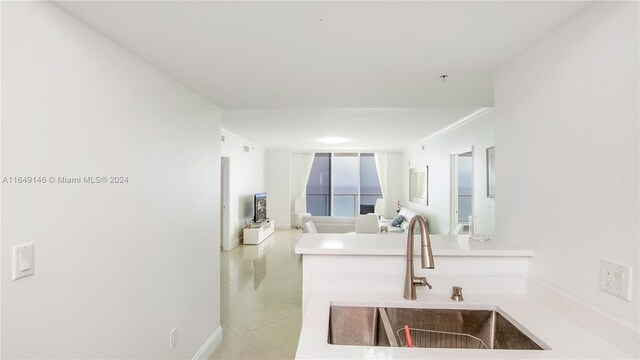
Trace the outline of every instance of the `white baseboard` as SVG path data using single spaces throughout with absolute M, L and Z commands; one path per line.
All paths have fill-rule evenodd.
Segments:
M 223 331 L 220 325 L 194 356 L 192 359 L 195 360 L 206 360 L 211 356 L 223 339 Z
M 291 224 L 289 223 L 285 224 L 281 224 L 279 223 L 274 227 L 277 229 L 291 229 Z
M 231 250 L 241 244 L 243 239 L 243 235 L 241 234 L 237 237 L 233 238 L 228 246 L 227 247 L 224 241 L 223 242 L 222 250 L 224 251 L 228 251 Z
M 232 249 L 238 246 L 242 243 L 242 236 L 233 239 L 230 245 L 230 249 Z
M 527 280 L 527 292 L 532 298 L 555 311 L 564 317 L 569 319 L 585 329 L 636 358 L 640 357 L 640 332 L 637 326 L 588 302 L 573 295 L 543 280 L 529 276 Z

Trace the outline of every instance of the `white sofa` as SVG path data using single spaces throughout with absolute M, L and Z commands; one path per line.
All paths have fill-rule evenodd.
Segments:
M 318 233 L 352 233 L 356 232 L 356 217 L 343 217 L 321 216 L 305 216 L 301 219 L 303 224 L 309 221 L 312 221 Z M 405 232 L 408 227 L 411 220 L 416 214 L 415 212 L 403 207 L 397 215 L 403 215 L 405 218 L 399 227 L 392 227 L 391 223 L 393 219 L 378 219 L 378 227 L 387 226 L 388 232 Z
M 356 217 L 343 217 L 321 216 L 304 216 L 302 219 L 302 224 L 303 224 L 309 221 L 312 221 L 318 233 L 346 233 L 355 232 L 355 227 Z
M 401 223 L 399 227 L 395 227 L 391 226 L 393 219 L 383 219 L 379 220 L 379 226 L 387 226 L 389 232 L 405 232 L 408 227 L 411 220 L 416 214 L 415 212 L 406 208 L 402 208 L 397 215 L 403 215 L 405 220 Z
M 379 233 L 379 228 L 378 217 L 374 214 L 370 214 L 368 215 L 359 215 L 356 217 L 341 217 L 319 216 L 306 216 L 302 217 L 302 223 L 306 224 L 309 222 L 313 223 L 316 233 Z M 303 232 L 305 229 L 303 224 L 303 226 Z

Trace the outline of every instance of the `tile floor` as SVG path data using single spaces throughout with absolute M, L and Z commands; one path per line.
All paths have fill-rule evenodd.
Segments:
M 301 230 L 277 230 L 274 234 L 259 245 L 241 245 L 231 250 L 221 252 L 221 317 L 224 339 L 210 359 L 293 359 L 296 351 L 302 319 L 301 301 L 302 273 L 302 264 L 298 255 L 294 254 L 294 247 L 301 234 Z

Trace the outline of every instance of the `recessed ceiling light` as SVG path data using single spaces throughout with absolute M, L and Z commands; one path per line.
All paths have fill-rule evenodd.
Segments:
M 326 137 L 324 138 L 320 138 L 316 140 L 318 141 L 327 144 L 333 145 L 338 144 L 340 144 L 348 141 L 348 139 L 341 137 Z

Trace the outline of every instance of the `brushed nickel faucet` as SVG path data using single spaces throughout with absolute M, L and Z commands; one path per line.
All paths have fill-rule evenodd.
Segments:
M 413 259 L 414 231 L 415 223 L 418 222 L 420 226 L 421 246 L 421 264 L 424 269 L 434 269 L 434 262 L 428 228 L 424 219 L 420 215 L 416 214 L 411 220 L 408 228 L 407 241 L 407 259 L 404 287 L 404 299 L 410 300 L 414 300 L 417 298 L 416 293 L 416 286 L 428 286 L 430 290 L 433 287 L 427 282 L 426 277 L 414 277 Z

